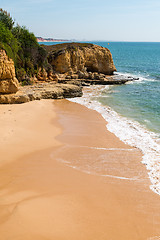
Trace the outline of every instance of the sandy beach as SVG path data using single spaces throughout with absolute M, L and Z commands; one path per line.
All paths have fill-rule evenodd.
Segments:
M 19 105 L 0 105 L 0 130 L 1 134 L 0 143 L 0 240 L 103 240 L 160 240 L 160 196 L 152 192 L 149 187 L 150 183 L 145 166 L 141 163 L 142 155 L 140 151 L 123 143 L 113 134 L 107 131 L 105 120 L 96 111 L 90 110 L 83 106 L 64 100 L 41 100 Z

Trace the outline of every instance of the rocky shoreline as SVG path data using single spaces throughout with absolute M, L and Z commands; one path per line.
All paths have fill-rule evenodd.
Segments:
M 97 85 L 117 85 L 124 84 L 128 82 L 139 80 L 139 78 L 135 78 L 131 76 L 126 76 L 117 74 L 109 75 L 102 74 L 96 73 L 80 73 L 80 75 L 77 74 L 64 76 L 65 75 L 59 75 L 58 78 L 58 83 L 69 84 L 75 84 L 84 86 Z
M 106 48 L 91 44 L 71 43 L 64 43 L 66 44 L 61 44 L 49 46 L 45 46 L 46 50 L 48 53 L 48 61 L 51 67 L 48 72 L 43 68 L 39 68 L 37 75 L 25 80 L 31 85 L 21 87 L 16 77 L 14 63 L 6 54 L 4 50 L 0 50 L 0 104 L 16 104 L 23 103 L 35 100 L 46 99 L 59 99 L 66 98 L 81 97 L 83 94 L 82 90 L 83 86 L 98 85 L 103 85 L 124 84 L 130 81 L 139 80 L 134 78 L 121 75 L 113 74 L 116 71 L 110 51 Z
M 139 80 L 131 77 L 127 77 L 112 75 L 114 76 L 108 76 L 103 80 L 81 79 L 67 79 L 59 78 L 58 83 L 52 82 L 47 82 L 26 86 L 21 86 L 17 92 L 16 93 L 8 94 L 0 94 L 0 103 L 3 104 L 18 104 L 27 102 L 35 100 L 46 99 L 61 99 L 66 98 L 81 97 L 83 94 L 83 86 L 98 85 L 109 85 L 124 84 L 130 81 L 132 81 Z
M 67 84 L 49 83 L 41 83 L 36 85 L 20 87 L 19 91 L 17 93 L 13 94 L 1 94 L 0 97 L 0 103 L 3 104 L 17 104 L 24 103 L 35 100 L 46 99 L 59 99 L 77 97 L 81 97 L 82 95 L 82 87 L 80 86 L 75 85 L 71 84 Z

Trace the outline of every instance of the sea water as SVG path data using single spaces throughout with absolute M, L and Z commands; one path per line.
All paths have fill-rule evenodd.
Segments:
M 139 77 L 139 81 L 133 82 L 130 84 L 113 87 L 108 96 L 107 100 L 107 104 L 112 107 L 118 112 L 123 115 L 135 120 L 144 125 L 150 130 L 156 132 L 160 137 L 160 43 L 127 43 L 110 43 L 108 46 L 112 54 L 118 73 L 122 73 L 128 75 Z M 106 46 L 107 44 L 100 42 L 101 46 Z M 105 104 L 107 99 L 100 99 Z
M 99 112 L 104 118 L 108 122 L 107 125 L 108 130 L 112 132 L 124 142 L 141 150 L 143 154 L 143 158 L 142 162 L 146 165 L 151 183 L 151 189 L 160 195 L 160 43 L 148 43 L 114 42 L 107 43 L 105 42 L 92 42 L 95 44 L 109 48 L 112 54 L 115 65 L 117 69 L 117 74 L 139 78 L 139 80 L 123 85 L 108 86 L 104 87 L 91 86 L 89 91 L 85 89 L 83 98 L 72 99 L 72 101 L 80 103 Z

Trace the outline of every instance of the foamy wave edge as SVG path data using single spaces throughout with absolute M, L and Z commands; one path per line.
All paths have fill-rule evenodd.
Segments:
M 158 80 L 150 78 L 150 76 L 148 75 L 143 75 L 139 73 L 140 74 L 132 73 L 133 74 L 122 72 L 116 72 L 115 75 L 119 76 L 123 76 L 127 78 L 129 77 L 134 78 L 138 78 L 138 80 L 134 81 L 130 81 L 125 84 L 139 84 L 143 82 L 155 82 Z
M 129 144 L 130 146 L 135 147 L 141 150 L 143 154 L 142 163 L 145 164 L 151 183 L 150 189 L 156 193 L 160 195 L 160 145 L 158 141 L 158 138 L 155 133 L 149 131 L 142 126 L 137 122 L 133 121 L 121 116 L 111 108 L 103 105 L 99 102 L 91 99 L 95 96 L 97 92 L 97 87 L 92 86 L 89 91 L 84 91 L 83 97 L 79 98 L 72 98 L 67 100 L 86 106 L 88 108 L 95 110 L 100 113 L 107 122 L 106 126 L 108 130 L 116 135 L 119 139 L 125 143 Z M 105 87 L 101 87 L 98 91 L 100 95 L 100 93 Z

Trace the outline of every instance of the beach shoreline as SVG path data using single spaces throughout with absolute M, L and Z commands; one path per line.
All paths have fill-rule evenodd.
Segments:
M 1 173 L 0 178 L 1 185 L 0 190 L 0 239 L 25 240 L 32 240 L 61 239 L 67 240 L 78 239 L 102 239 L 145 240 L 160 239 L 160 214 L 157 210 L 160 208 L 159 197 L 149 189 L 150 183 L 145 166 L 141 163 L 142 155 L 140 151 L 122 142 L 113 134 L 106 129 L 106 123 L 100 114 L 81 105 L 64 100 L 42 100 L 30 102 L 22 105 L 5 105 L 0 108 L 1 115 L 0 120 L 1 131 L 0 150 L 1 154 L 0 169 Z
M 109 86 L 105 87 L 101 86 L 95 87 L 95 86 L 83 88 L 83 96 L 80 98 L 73 98 L 69 100 L 71 101 L 80 104 L 88 108 L 96 111 L 101 114 L 101 115 L 106 121 L 106 125 L 107 129 L 119 138 L 123 142 L 135 148 L 139 149 L 142 153 L 142 162 L 146 167 L 151 184 L 150 185 L 151 190 L 155 192 L 156 194 L 160 195 L 160 189 L 159 184 L 160 178 L 159 171 L 160 173 L 159 166 L 160 149 L 159 140 L 159 136 L 154 132 L 147 128 L 142 124 L 133 118 L 128 116 L 126 117 L 125 113 L 121 114 L 115 111 L 114 106 L 113 108 L 109 106 L 108 97 L 109 99 L 110 92 L 115 91 Z M 134 108 L 133 111 L 134 113 Z

